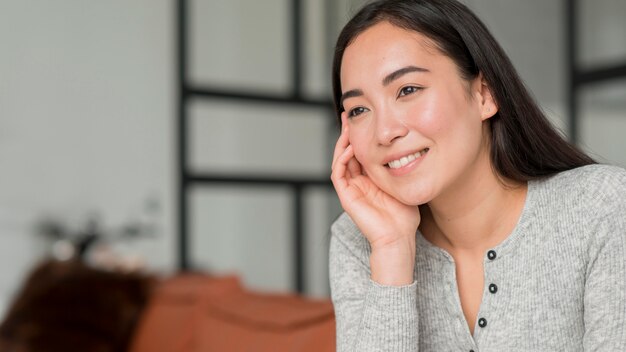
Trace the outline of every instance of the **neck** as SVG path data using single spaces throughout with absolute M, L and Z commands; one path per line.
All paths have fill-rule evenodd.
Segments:
M 422 222 L 420 229 L 425 238 L 435 245 L 444 249 L 452 254 L 469 255 L 474 257 L 483 256 L 487 249 L 494 247 L 504 240 L 512 231 L 517 223 L 525 202 L 527 188 L 527 184 L 511 183 L 504 185 L 490 168 L 478 167 L 463 177 L 463 182 L 449 188 L 447 192 L 439 196 L 420 209 L 422 213 Z M 490 166 L 488 159 L 486 164 Z M 483 172 L 479 170 L 488 170 Z

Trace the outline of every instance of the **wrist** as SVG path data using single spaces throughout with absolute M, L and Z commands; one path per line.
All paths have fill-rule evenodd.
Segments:
M 371 279 L 377 283 L 382 285 L 397 286 L 402 286 L 411 284 L 414 280 L 415 250 L 415 240 L 402 243 L 395 243 L 380 247 L 373 247 L 370 258 Z

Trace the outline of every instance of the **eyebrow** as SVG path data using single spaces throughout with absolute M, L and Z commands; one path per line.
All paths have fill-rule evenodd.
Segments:
M 430 72 L 428 69 L 420 67 L 414 66 L 406 66 L 395 71 L 385 76 L 382 82 L 383 86 L 387 86 L 388 85 L 395 80 L 406 74 L 413 72 Z M 363 91 L 360 89 L 354 89 L 346 92 L 341 95 L 340 102 L 342 108 L 344 100 L 349 98 L 361 96 L 363 95 Z
M 430 72 L 428 69 L 420 67 L 414 66 L 408 66 L 401 68 L 389 74 L 384 78 L 382 82 L 385 87 L 395 80 L 406 74 L 413 72 Z
M 343 108 L 344 99 L 345 100 L 349 98 L 361 96 L 363 95 L 363 91 L 360 89 L 353 89 L 343 93 L 340 99 L 340 106 Z

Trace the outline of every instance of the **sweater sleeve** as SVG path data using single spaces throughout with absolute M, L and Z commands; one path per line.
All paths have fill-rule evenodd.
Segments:
M 590 259 L 586 277 L 584 299 L 584 322 L 585 326 L 584 343 L 584 351 L 626 351 L 626 185 L 626 177 L 623 184 L 612 190 L 612 197 L 614 201 L 617 197 L 617 202 L 610 201 L 600 205 L 612 209 L 610 213 L 600 219 L 595 234 L 595 243 L 590 253 Z
M 343 228 L 336 223 L 331 230 L 332 235 L 330 246 L 329 262 L 331 293 L 335 311 L 336 320 L 337 352 L 407 351 L 414 352 L 418 351 L 418 319 L 416 299 L 416 283 L 400 287 L 380 285 L 371 280 L 369 267 L 364 260 L 369 260 L 367 251 L 362 248 L 352 248 L 346 244 L 339 234 Z M 359 245 L 363 245 L 366 241 L 360 241 Z

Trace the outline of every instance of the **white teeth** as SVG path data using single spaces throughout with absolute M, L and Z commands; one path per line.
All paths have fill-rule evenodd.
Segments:
M 429 149 L 430 148 L 425 148 L 425 149 L 419 152 L 400 158 L 400 159 L 389 162 L 388 165 L 390 168 L 395 169 L 400 168 L 406 166 L 406 165 L 422 155 L 424 155 Z

